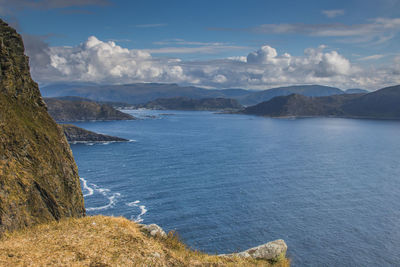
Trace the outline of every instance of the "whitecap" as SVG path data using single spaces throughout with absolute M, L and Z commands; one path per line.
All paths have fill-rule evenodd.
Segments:
M 146 214 L 148 210 L 147 210 L 145 205 L 137 205 L 141 202 L 138 200 L 136 200 L 136 201 L 128 203 L 126 203 L 127 206 L 132 207 L 138 207 L 140 210 L 140 214 L 136 216 L 136 217 L 132 215 L 131 217 L 131 221 L 132 220 L 139 223 L 139 222 L 143 222 L 142 216 Z
M 89 211 L 95 211 L 108 209 L 112 207 L 114 207 L 117 202 L 117 198 L 122 194 L 118 193 L 110 193 L 111 191 L 110 190 L 106 188 L 102 188 L 96 185 L 91 183 L 89 187 L 89 184 L 84 178 L 80 177 L 80 179 L 82 182 L 83 188 L 88 192 L 82 196 L 87 197 L 94 195 L 93 194 L 96 192 L 103 195 L 108 201 L 109 202 L 105 205 L 97 207 L 87 207 L 86 210 Z
M 83 195 L 83 197 L 87 197 L 93 195 L 94 191 L 92 187 L 88 186 L 88 184 L 86 180 L 84 178 L 80 177 L 80 179 L 82 182 L 83 187 L 88 193 Z

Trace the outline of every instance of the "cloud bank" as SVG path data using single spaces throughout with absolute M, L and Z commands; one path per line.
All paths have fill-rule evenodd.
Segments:
M 347 59 L 336 51 L 327 51 L 325 46 L 305 49 L 303 56 L 293 56 L 287 53 L 279 54 L 275 48 L 266 45 L 255 51 L 239 57 L 205 61 L 183 61 L 179 59 L 154 57 L 149 51 L 124 48 L 111 41 L 106 42 L 100 40 L 94 36 L 89 37 L 87 41 L 75 47 L 49 47 L 41 39 L 24 36 L 28 54 L 31 58 L 31 66 L 33 78 L 42 83 L 61 82 L 91 82 L 109 84 L 119 84 L 141 82 L 152 82 L 175 83 L 208 87 L 213 88 L 230 88 L 234 87 L 262 89 L 285 85 L 300 84 L 319 84 L 335 86 L 343 88 L 352 88 L 357 87 L 373 89 L 381 88 L 385 85 L 400 83 L 400 60 L 395 59 L 390 68 L 372 70 L 365 70 L 353 64 Z

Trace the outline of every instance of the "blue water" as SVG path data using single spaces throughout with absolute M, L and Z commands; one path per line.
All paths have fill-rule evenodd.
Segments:
M 166 230 L 176 230 L 184 241 L 193 248 L 210 253 L 226 253 L 240 251 L 281 237 L 289 246 L 288 254 L 294 266 L 400 266 L 400 121 L 382 121 L 327 118 L 291 119 L 275 119 L 241 115 L 215 114 L 207 112 L 151 111 L 128 111 L 144 120 L 129 121 L 76 123 L 76 125 L 95 131 L 134 140 L 128 143 L 111 143 L 107 145 L 72 144 L 72 149 L 79 168 L 80 175 L 88 185 L 84 189 L 86 207 L 89 214 L 121 215 L 133 220 L 158 224 Z M 146 114 L 156 115 L 157 119 L 145 118 Z M 175 115 L 161 115 L 171 112 Z

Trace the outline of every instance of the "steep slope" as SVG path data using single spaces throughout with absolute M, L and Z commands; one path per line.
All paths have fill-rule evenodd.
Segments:
M 45 101 L 47 105 L 49 114 L 53 117 L 53 119 L 60 122 L 69 121 L 79 121 L 102 120 L 132 120 L 136 118 L 128 114 L 115 109 L 111 106 L 106 104 L 99 104 L 95 102 L 83 100 L 83 101 L 77 99 L 73 100 L 64 100 L 52 98 L 46 98 Z
M 295 94 L 306 96 L 315 97 L 335 95 L 341 94 L 345 93 L 343 91 L 337 88 L 325 86 L 317 85 L 304 85 L 302 86 L 294 86 L 274 88 L 252 93 L 252 94 L 239 98 L 238 99 L 241 104 L 246 105 L 254 105 L 271 99 L 278 96 L 285 96 Z
M 219 98 L 210 98 L 194 99 L 183 97 L 178 97 L 174 98 L 162 98 L 151 101 L 146 104 L 139 106 L 148 109 L 155 109 L 184 110 L 237 110 L 243 108 L 237 101 L 233 99 Z
M 24 46 L 20 35 L 0 19 L 0 235 L 6 230 L 12 230 L 39 223 L 54 220 L 58 220 L 64 217 L 80 217 L 85 215 L 84 203 L 79 181 L 78 171 L 68 144 L 62 131 L 48 114 L 37 85 L 31 78 L 28 63 L 28 59 L 24 54 Z

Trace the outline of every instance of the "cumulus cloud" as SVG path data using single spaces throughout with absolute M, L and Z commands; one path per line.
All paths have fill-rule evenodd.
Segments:
M 288 53 L 280 53 L 273 47 L 266 45 L 255 51 L 251 52 L 247 56 L 242 56 L 216 60 L 200 61 L 185 61 L 175 58 L 159 58 L 144 50 L 130 49 L 124 48 L 111 41 L 103 41 L 91 35 L 84 43 L 74 47 L 49 47 L 40 39 L 26 38 L 27 52 L 31 57 L 31 63 L 32 73 L 35 79 L 42 83 L 62 82 L 91 82 L 107 84 L 118 84 L 140 82 L 153 82 L 174 83 L 219 88 L 239 87 L 246 88 L 268 88 L 278 86 L 297 84 L 319 84 L 350 88 L 358 87 L 365 88 L 378 88 L 385 84 L 390 84 L 399 80 L 398 74 L 400 69 L 398 62 L 390 68 L 372 71 L 374 75 L 354 65 L 347 59 L 336 51 L 327 51 L 325 46 L 305 49 L 303 56 L 293 56 Z

